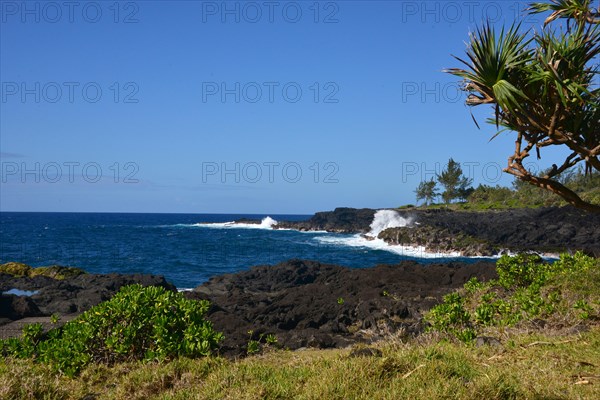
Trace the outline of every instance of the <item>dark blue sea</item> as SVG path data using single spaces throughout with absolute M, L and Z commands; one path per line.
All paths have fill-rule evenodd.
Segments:
M 273 264 L 293 258 L 311 259 L 356 268 L 369 267 L 379 264 L 393 264 L 405 259 L 416 259 L 422 262 L 445 262 L 448 258 L 390 247 L 378 241 L 368 241 L 357 235 L 336 234 L 324 232 L 303 232 L 271 229 L 272 220 L 304 220 L 311 217 L 307 215 L 269 215 L 227 214 L 135 214 L 113 213 L 33 213 L 1 212 L 0 217 L 0 263 L 16 261 L 35 266 L 58 265 L 79 267 L 91 273 L 130 273 L 159 274 L 181 289 L 192 288 L 216 275 L 246 270 L 251 266 Z M 263 219 L 262 225 L 234 225 L 227 223 L 242 218 Z

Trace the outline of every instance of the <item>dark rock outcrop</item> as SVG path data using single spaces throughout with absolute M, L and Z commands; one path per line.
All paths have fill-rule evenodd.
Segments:
M 45 276 L 14 276 L 6 274 L 0 274 L 0 292 L 16 289 L 38 292 L 30 297 L 25 296 L 5 295 L 0 296 L 0 317 L 5 323 L 10 321 L 27 317 L 48 316 L 54 314 L 64 315 L 83 312 L 103 301 L 108 300 L 123 286 L 139 283 L 144 286 L 161 286 L 171 290 L 177 290 L 174 286 L 167 282 L 162 276 L 146 275 L 129 275 L 111 274 L 105 275 L 81 274 L 74 277 L 63 279 L 55 279 Z
M 398 265 L 382 265 L 370 268 L 353 269 L 311 261 L 291 260 L 274 266 L 257 266 L 245 272 L 217 276 L 185 295 L 191 298 L 209 300 L 213 304 L 208 314 L 216 330 L 222 331 L 225 335 L 222 351 L 225 355 L 239 355 L 244 353 L 249 337 L 248 332 L 253 331 L 254 338 L 261 334 L 275 334 L 280 346 L 292 349 L 304 347 L 343 347 L 356 342 L 369 342 L 399 331 L 409 335 L 419 333 L 423 328 L 420 318 L 424 312 L 440 301 L 443 295 L 462 285 L 474 275 L 483 280 L 495 277 L 494 263 L 481 262 L 474 264 L 455 263 L 422 265 L 414 262 L 404 262 Z
M 413 230 L 393 228 L 391 232 L 382 232 L 383 238 L 391 243 L 403 242 L 409 245 L 411 237 L 419 243 L 429 244 L 434 251 L 437 247 L 462 251 L 464 255 L 486 255 L 502 249 L 513 251 L 536 251 L 546 253 L 555 253 L 581 250 L 596 257 L 600 256 L 600 215 L 588 213 L 569 206 L 558 208 L 554 207 L 548 208 L 507 210 L 499 211 L 472 212 L 436 210 L 431 212 L 423 211 L 397 211 L 404 217 L 412 216 L 417 224 L 412 225 Z M 398 235 L 402 238 L 399 242 Z
M 26 296 L 6 295 L 2 295 L 0 298 L 0 319 L 3 319 L 7 322 L 24 318 L 41 316 L 43 314 L 32 299 Z
M 500 245 L 489 242 L 488 240 L 476 238 L 460 231 L 453 232 L 446 228 L 440 228 L 435 226 L 425 225 L 416 225 L 416 226 L 389 228 L 381 232 L 377 237 L 392 245 L 399 245 L 422 246 L 429 252 L 440 253 L 453 253 L 457 252 L 466 257 L 483 256 L 492 256 L 498 254 L 502 249 Z
M 365 233 L 369 231 L 376 210 L 371 209 L 337 208 L 334 211 L 317 213 L 307 221 L 280 221 L 273 227 L 276 229 L 295 229 L 303 231 L 326 231 L 340 233 Z
M 389 232 L 382 232 L 381 238 L 392 244 L 400 244 L 425 247 L 431 252 L 460 252 L 465 256 L 497 254 L 500 250 L 519 251 L 536 251 L 546 253 L 555 253 L 581 250 L 591 255 L 600 256 L 600 214 L 591 214 L 570 206 L 544 208 L 473 212 L 438 209 L 427 210 L 419 209 L 395 210 L 403 217 L 412 220 L 411 228 L 394 228 Z M 368 209 L 338 208 L 333 211 L 317 213 L 308 221 L 292 222 L 280 221 L 274 228 L 298 229 L 303 231 L 316 230 L 344 233 L 368 233 L 377 210 Z

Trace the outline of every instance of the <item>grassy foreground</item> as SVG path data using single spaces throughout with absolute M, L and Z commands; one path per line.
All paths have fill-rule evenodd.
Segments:
M 168 363 L 126 363 L 113 366 L 91 365 L 76 379 L 54 375 L 47 366 L 22 360 L 8 359 L 0 363 L 0 398 L 81 399 L 88 395 L 111 399 L 214 399 L 219 398 L 242 399 L 287 399 L 291 398 L 310 399 L 458 399 L 515 399 L 519 398 L 542 399 L 600 399 L 600 329 L 596 326 L 586 333 L 567 336 L 545 336 L 522 333 L 505 336 L 502 346 L 466 346 L 460 343 L 438 342 L 431 335 L 425 342 L 408 344 L 393 340 L 379 346 L 382 356 L 350 357 L 350 350 L 311 350 L 298 352 L 276 351 L 238 361 L 229 361 L 219 358 L 190 359 L 180 358 Z

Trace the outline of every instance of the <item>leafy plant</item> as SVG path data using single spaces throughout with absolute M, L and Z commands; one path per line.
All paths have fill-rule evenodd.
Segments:
M 526 287 L 534 284 L 541 285 L 548 279 L 551 265 L 544 263 L 541 257 L 536 254 L 523 253 L 515 256 L 504 255 L 497 261 L 498 283 L 506 289 L 513 287 Z
M 254 354 L 260 351 L 260 343 L 257 341 L 253 340 L 249 340 L 248 344 L 247 345 L 247 354 L 252 355 L 250 354 Z
M 432 329 L 435 330 L 452 334 L 461 340 L 465 341 L 469 341 L 473 339 L 474 332 L 471 327 L 471 318 L 470 314 L 466 309 L 464 305 L 464 298 L 455 292 L 444 296 L 443 303 L 431 309 L 428 315 L 428 319 Z
M 274 346 L 278 343 L 277 337 L 273 334 L 267 334 L 261 333 L 256 340 L 253 339 L 254 335 L 254 330 L 248 331 L 249 339 L 247 346 L 247 354 L 251 355 L 260 352 L 262 348 L 261 343 L 264 339 L 264 342 L 267 347 Z
M 266 344 L 271 345 L 275 345 L 279 342 L 274 334 L 268 334 L 267 336 L 266 334 L 265 340 Z
M 464 284 L 464 288 L 467 293 L 471 294 L 480 289 L 483 287 L 483 283 L 479 281 L 476 277 L 472 277 L 471 279 Z
M 501 257 L 497 262 L 498 279 L 484 283 L 474 279 L 469 280 L 463 287 L 464 296 L 458 293 L 453 293 L 445 296 L 442 303 L 431 309 L 426 318 L 433 330 L 448 333 L 464 341 L 471 341 L 485 326 L 508 326 L 536 318 L 549 318 L 556 314 L 561 314 L 562 324 L 569 314 L 569 308 L 580 310 L 579 318 L 586 320 L 596 313 L 594 300 L 600 304 L 600 280 L 594 278 L 600 277 L 600 261 L 579 252 L 573 255 L 563 254 L 555 263 L 545 262 L 537 255 L 527 254 Z M 574 305 L 570 293 L 587 296 L 576 301 Z
M 574 304 L 573 308 L 581 311 L 579 315 L 580 318 L 586 320 L 584 319 L 589 319 L 594 310 L 589 304 L 587 301 L 583 300 L 579 300 Z
M 61 328 L 50 331 L 46 339 L 41 341 L 41 326 L 27 326 L 18 346 L 13 342 L 2 345 L 4 352 L 16 357 L 29 357 L 34 355 L 40 360 L 51 364 L 58 370 L 72 377 L 91 361 L 109 364 L 122 361 L 143 360 L 148 361 L 169 359 L 179 356 L 195 357 L 209 355 L 223 338 L 222 334 L 214 331 L 210 322 L 204 318 L 210 304 L 206 301 L 188 300 L 179 293 L 168 291 L 161 287 L 143 287 L 139 285 L 125 286 L 110 300 L 94 307 Z
M 60 316 L 57 314 L 52 314 L 50 318 L 51 318 L 51 323 L 53 324 L 57 324 L 60 320 Z

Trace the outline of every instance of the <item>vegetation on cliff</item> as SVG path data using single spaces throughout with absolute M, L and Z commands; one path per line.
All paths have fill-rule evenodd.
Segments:
M 531 185 L 515 178 L 512 188 L 498 185 L 494 186 L 482 184 L 469 191 L 465 201 L 458 203 L 432 204 L 439 195 L 435 188 L 436 181 L 424 182 L 428 185 L 421 184 L 417 190 L 417 201 L 424 199 L 428 201 L 424 204 L 428 208 L 447 208 L 457 210 L 482 210 L 549 207 L 560 207 L 568 204 L 565 200 L 553 193 Z M 583 200 L 596 204 L 600 204 L 600 174 L 586 175 L 582 169 L 566 171 L 554 178 L 562 184 L 574 188 Z
M 597 323 L 600 319 L 600 260 L 577 253 L 573 255 L 562 254 L 559 260 L 552 263 L 543 261 L 539 256 L 532 254 L 523 254 L 511 257 L 505 255 L 497 261 L 498 278 L 484 283 L 480 282 L 475 278 L 470 280 L 461 291 L 444 296 L 444 302 L 431 310 L 427 317 L 432 329 L 449 334 L 465 342 L 469 342 L 489 331 L 495 331 L 500 328 L 540 326 L 546 329 L 561 326 L 586 326 L 590 323 Z

